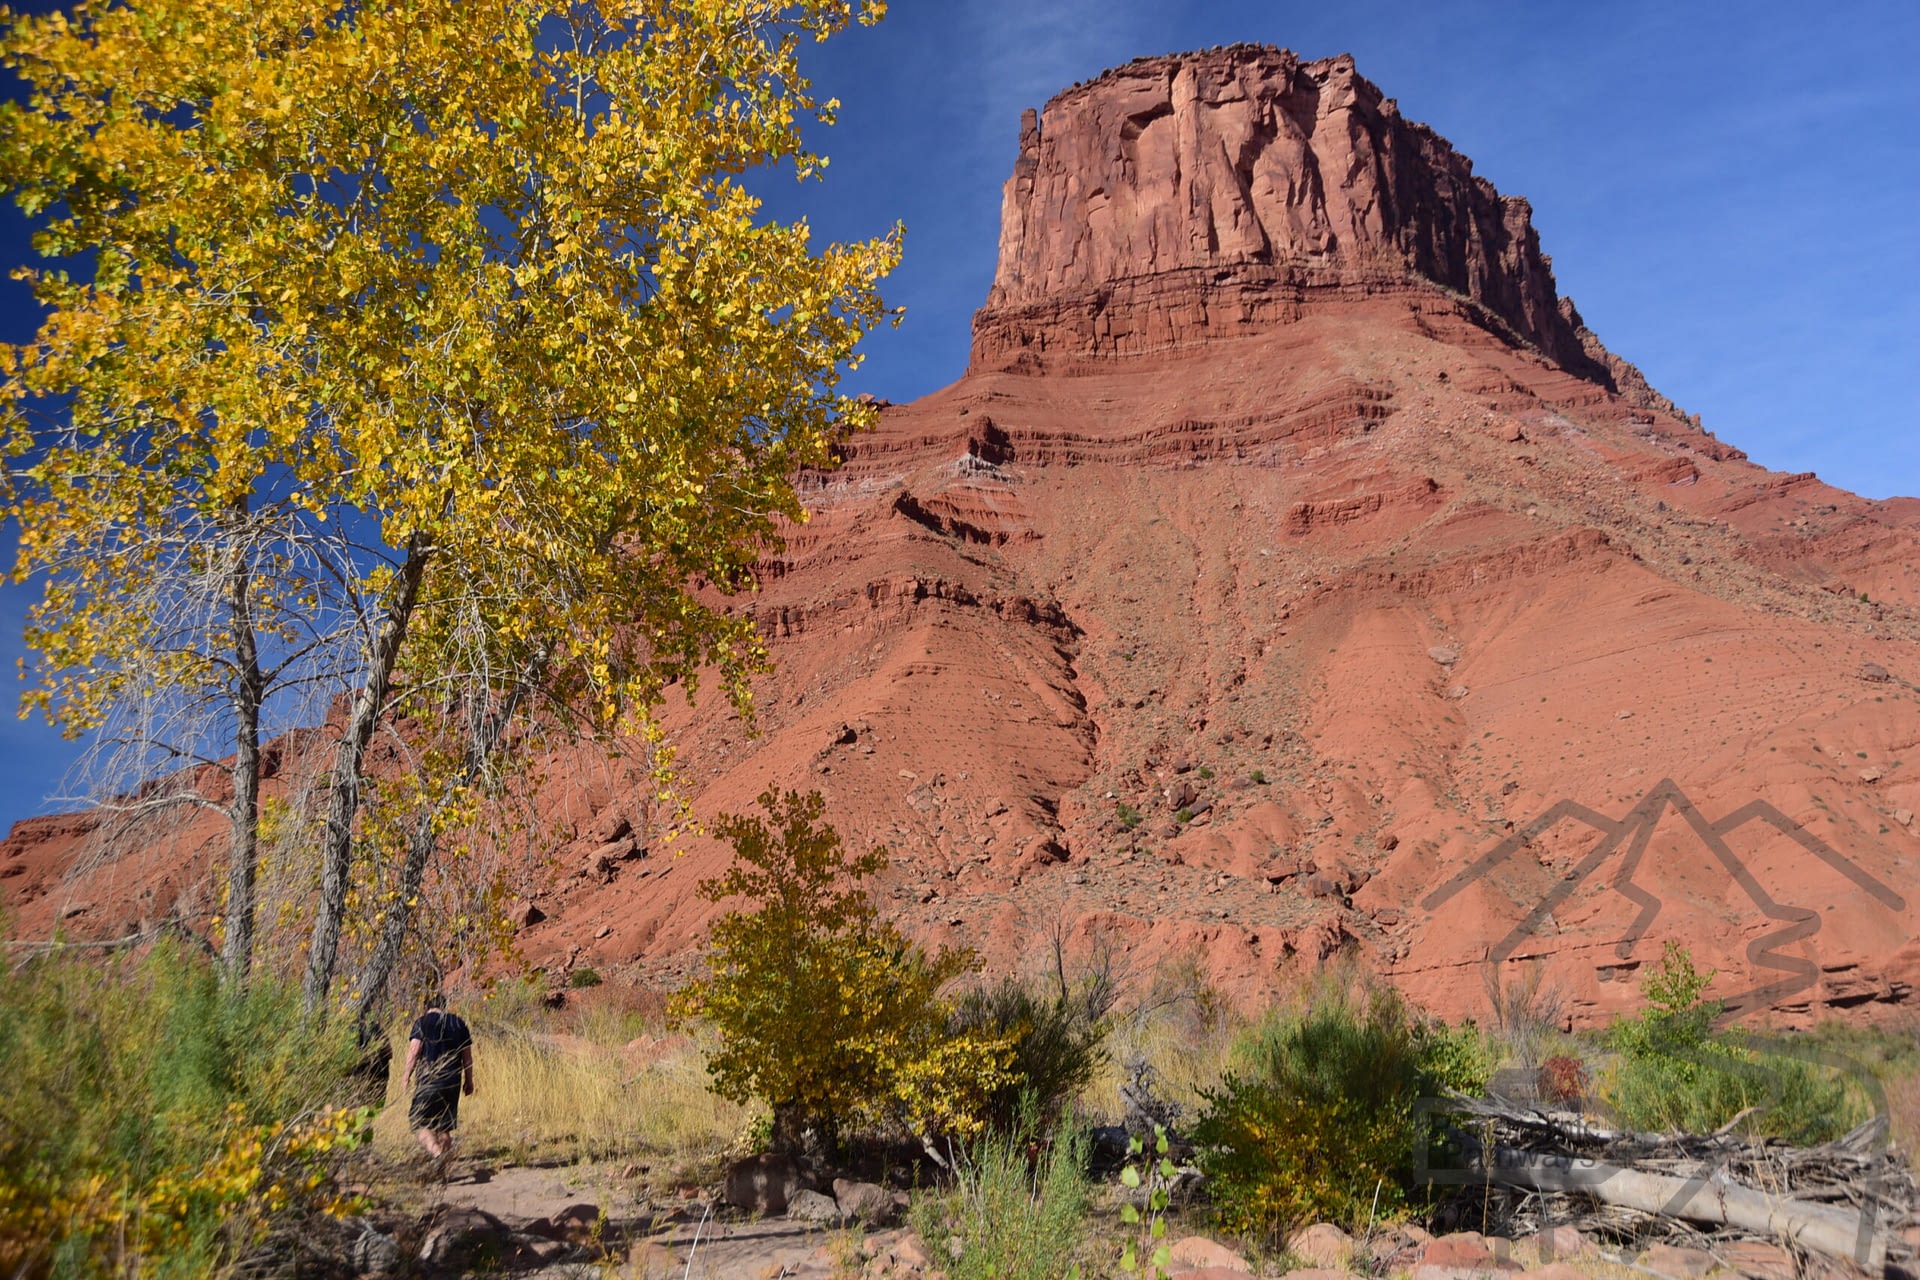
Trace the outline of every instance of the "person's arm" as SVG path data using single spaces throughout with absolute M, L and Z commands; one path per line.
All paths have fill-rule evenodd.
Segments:
M 471 1043 L 462 1049 L 462 1066 L 464 1073 L 464 1093 L 470 1097 L 475 1091 L 475 1079 Z
M 402 1081 L 402 1090 L 410 1087 L 422 1046 L 422 1040 L 415 1038 L 409 1041 Z

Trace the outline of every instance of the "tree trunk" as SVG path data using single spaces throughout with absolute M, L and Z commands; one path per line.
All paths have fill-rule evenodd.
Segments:
M 227 600 L 235 665 L 230 698 L 235 716 L 235 754 L 230 773 L 234 794 L 229 808 L 231 824 L 227 902 L 222 963 L 228 983 L 243 985 L 250 970 L 255 930 L 259 821 L 260 762 L 260 722 L 265 683 L 259 660 L 258 641 L 252 613 L 252 561 L 246 522 L 248 506 L 244 497 L 236 501 L 234 515 L 237 521 L 227 578 Z
M 770 1148 L 774 1153 L 802 1160 L 807 1154 L 809 1131 L 804 1114 L 796 1103 L 774 1103 L 771 1109 Z
M 525 676 L 512 687 L 502 704 L 489 715 L 470 725 L 469 739 L 459 771 L 443 790 L 440 801 L 419 816 L 409 837 L 397 898 L 384 920 L 376 945 L 356 984 L 354 1015 L 362 1022 L 383 997 L 400 956 L 427 865 L 437 844 L 433 820 L 453 801 L 458 792 L 480 776 L 529 689 L 544 674 L 546 659 L 544 652 L 531 663 Z
M 420 532 L 410 537 L 388 608 L 375 638 L 368 677 L 354 701 L 347 730 L 337 749 L 330 785 L 329 809 L 322 853 L 322 877 L 304 986 L 305 1004 L 310 1011 L 319 1008 L 327 998 L 335 971 L 353 852 L 353 827 L 361 796 L 362 774 L 366 753 L 389 696 L 392 677 L 416 603 L 431 549 Z

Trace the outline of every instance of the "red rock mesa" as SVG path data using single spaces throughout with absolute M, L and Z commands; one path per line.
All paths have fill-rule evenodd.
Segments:
M 1273 48 L 1239 47 L 1131 62 L 1026 115 L 1005 197 L 998 269 L 959 382 L 885 415 L 835 472 L 807 477 L 814 520 L 792 532 L 751 601 L 779 669 L 760 686 L 757 738 L 708 701 L 672 716 L 696 809 L 741 811 L 768 784 L 821 790 L 850 845 L 888 844 L 895 860 L 876 888 L 885 910 L 927 941 L 975 945 L 997 970 L 1029 966 L 1050 937 L 1109 950 L 1134 977 L 1186 965 L 1250 1000 L 1347 951 L 1441 1013 L 1489 1016 L 1489 989 L 1545 991 L 1578 1023 L 1639 1003 L 1634 971 L 1677 937 L 1735 993 L 1786 1021 L 1912 1006 L 1920 959 L 1912 898 L 1920 805 L 1920 502 L 1870 502 L 1806 476 L 1770 473 L 1706 432 L 1602 346 L 1557 288 L 1524 199 L 1498 193 L 1436 132 L 1409 121 L 1343 57 L 1311 62 Z M 533 960 L 672 981 L 690 962 L 714 909 L 693 892 L 725 854 L 696 840 L 671 857 L 631 762 L 578 752 L 554 759 L 540 806 L 565 847 L 520 942 Z M 81 900 L 103 933 L 194 891 L 217 828 L 188 826 L 82 881 L 63 880 L 89 822 L 62 817 L 21 823 L 0 855 L 9 908 L 29 936 Z

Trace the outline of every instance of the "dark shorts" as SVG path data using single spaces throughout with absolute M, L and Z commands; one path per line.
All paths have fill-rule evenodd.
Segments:
M 414 1093 L 409 1113 L 410 1125 L 414 1131 L 425 1129 L 441 1132 L 452 1132 L 457 1126 L 457 1116 L 460 1097 L 460 1083 L 457 1076 L 452 1082 L 421 1087 Z

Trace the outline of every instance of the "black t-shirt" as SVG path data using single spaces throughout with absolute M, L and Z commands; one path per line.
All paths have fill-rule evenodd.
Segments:
M 456 1015 L 439 1011 L 430 1011 L 415 1021 L 409 1037 L 422 1043 L 417 1069 L 422 1087 L 448 1086 L 458 1081 L 462 1060 L 462 1051 L 471 1045 L 471 1034 L 463 1020 Z

